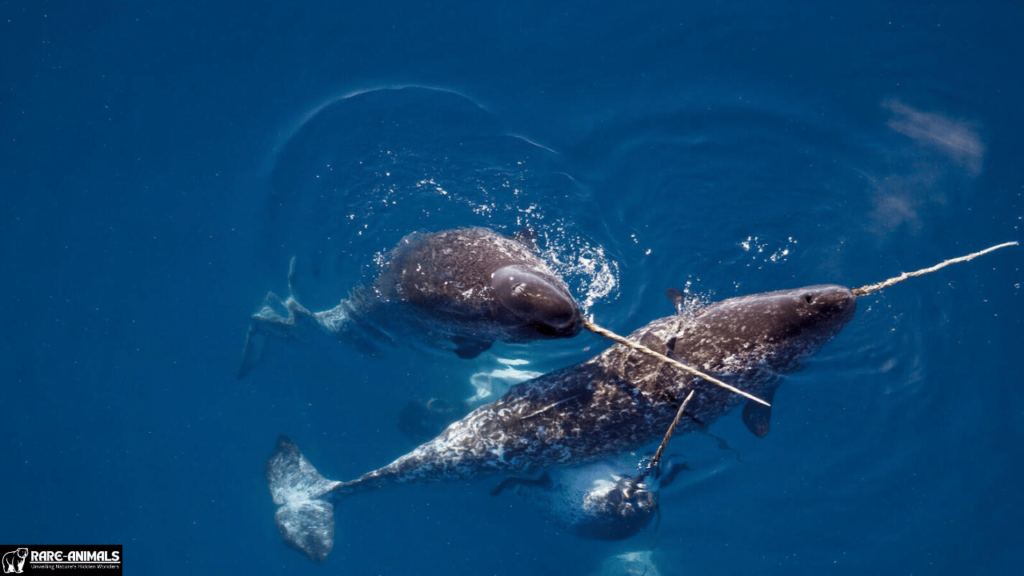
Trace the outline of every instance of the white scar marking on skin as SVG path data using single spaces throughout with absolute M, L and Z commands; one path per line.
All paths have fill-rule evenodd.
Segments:
M 534 412 L 526 416 L 521 418 L 521 420 L 525 420 L 536 416 L 559 405 L 579 397 L 581 395 L 579 394 L 566 398 L 559 401 L 549 405 Z

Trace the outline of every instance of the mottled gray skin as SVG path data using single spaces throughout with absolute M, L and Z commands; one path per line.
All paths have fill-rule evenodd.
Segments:
M 428 341 L 436 346 L 451 347 L 458 356 L 471 359 L 491 346 L 494 341 L 518 342 L 575 336 L 582 328 L 582 316 L 564 281 L 541 260 L 527 240 L 506 237 L 484 228 L 467 228 L 431 233 L 411 233 L 394 248 L 383 273 L 370 285 L 358 288 L 335 308 L 311 313 L 292 296 L 283 301 L 271 292 L 260 311 L 252 317 L 238 377 L 242 378 L 265 356 L 266 336 L 303 340 L 322 334 L 358 345 L 380 342 L 391 344 L 408 341 Z
M 449 427 L 439 436 L 388 465 L 349 482 L 330 482 L 319 476 L 288 439 L 283 438 L 266 468 L 278 510 L 278 523 L 286 540 L 295 544 L 292 527 L 311 522 L 322 524 L 334 516 L 332 507 L 314 520 L 298 507 L 314 501 L 318 507 L 348 494 L 399 484 L 462 480 L 493 474 L 523 475 L 543 469 L 578 465 L 637 449 L 662 438 L 682 400 L 693 389 L 694 395 L 674 434 L 698 430 L 697 419 L 705 426 L 742 403 L 743 398 L 618 344 L 592 359 L 512 387 L 503 398 L 479 408 Z M 694 317 L 675 316 L 657 319 L 629 336 L 665 355 L 709 373 L 757 397 L 777 388 L 779 375 L 792 370 L 837 334 L 852 317 L 857 303 L 853 294 L 845 287 L 826 285 L 735 298 L 708 306 Z M 331 547 L 322 539 L 316 546 L 302 548 L 311 557 L 324 557 Z
M 423 482 L 472 478 L 487 473 L 527 474 L 541 468 L 579 464 L 636 449 L 661 438 L 674 416 L 680 402 L 692 388 L 696 392 L 676 431 L 677 435 L 699 429 L 695 419 L 707 424 L 744 402 L 744 398 L 618 344 L 590 360 L 515 386 L 501 399 L 478 409 L 447 428 L 441 435 L 390 464 L 337 488 L 339 493 L 367 490 L 394 483 Z M 629 335 L 653 350 L 718 377 L 757 397 L 778 386 L 777 376 L 794 369 L 843 327 L 855 311 L 855 298 L 848 289 L 837 286 L 820 286 L 729 299 L 709 306 L 694 318 L 676 316 L 659 319 Z
M 428 234 L 412 234 L 403 239 L 393 251 L 386 271 L 374 284 L 375 291 L 383 300 L 407 302 L 420 310 L 422 316 L 446 326 L 448 331 L 484 341 L 495 340 L 512 342 L 575 336 L 582 328 L 582 317 L 564 282 L 536 255 L 534 247 L 517 238 L 510 238 L 483 228 L 465 228 Z

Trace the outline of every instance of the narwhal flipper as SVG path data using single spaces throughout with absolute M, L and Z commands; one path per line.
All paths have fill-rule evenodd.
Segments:
M 324 479 L 301 453 L 296 445 L 288 437 L 281 435 L 274 453 L 266 464 L 265 472 L 274 504 L 278 506 L 275 516 L 276 523 L 285 542 L 301 551 L 314 560 L 323 561 L 332 550 L 334 542 L 334 506 L 329 493 L 342 482 Z
M 284 302 L 271 291 L 265 298 L 263 306 L 260 311 L 252 316 L 243 351 L 242 361 L 237 376 L 240 380 L 249 374 L 266 356 L 267 336 L 283 339 L 302 338 L 302 332 L 317 324 L 315 316 L 302 306 L 291 296 Z
M 676 314 L 682 314 L 685 303 L 685 294 L 679 290 L 671 287 L 666 290 L 666 295 L 672 303 L 676 310 Z
M 742 420 L 749 430 L 758 437 L 763 437 L 767 435 L 770 429 L 771 407 L 766 406 L 749 401 L 744 406 L 742 413 Z M 773 402 L 775 390 L 773 389 L 762 395 L 769 403 Z

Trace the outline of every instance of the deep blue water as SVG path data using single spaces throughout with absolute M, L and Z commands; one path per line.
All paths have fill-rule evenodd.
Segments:
M 509 233 L 527 225 L 597 322 L 623 333 L 673 312 L 663 290 L 685 287 L 706 300 L 819 283 L 867 284 L 1021 236 L 1024 10 L 1019 3 L 689 3 L 683 5 L 596 3 L 255 3 L 7 2 L 0 5 L 0 171 L 3 296 L 1 543 L 123 543 L 129 573 L 592 574 L 616 554 L 646 551 L 659 574 L 1016 573 L 1019 567 L 1024 400 L 1020 388 L 1022 248 L 1012 248 L 864 297 L 850 326 L 778 390 L 770 435 L 758 440 L 732 414 L 711 427 L 742 459 L 704 435 L 678 437 L 669 448 L 693 468 L 662 493 L 663 520 L 632 540 L 611 544 L 580 540 L 544 521 L 522 500 L 486 496 L 495 481 L 404 487 L 352 499 L 339 508 L 336 549 L 320 567 L 280 543 L 262 467 L 280 433 L 290 434 L 325 475 L 344 480 L 386 463 L 415 446 L 395 426 L 396 413 L 411 397 L 468 397 L 470 376 L 514 357 L 544 371 L 582 361 L 608 345 L 591 334 L 555 343 L 499 346 L 474 361 L 398 348 L 374 355 L 341 346 L 279 346 L 248 380 L 234 379 L 248 320 L 268 290 L 285 293 L 288 259 L 297 256 L 297 289 L 310 309 L 327 308 L 377 271 L 381 256 L 406 233 L 480 224 Z

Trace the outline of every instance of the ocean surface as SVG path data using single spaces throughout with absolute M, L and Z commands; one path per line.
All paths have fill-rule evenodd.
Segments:
M 130 574 L 887 574 L 1008 574 L 1020 571 L 1024 421 L 1022 307 L 1024 247 L 1007 248 L 861 298 L 851 324 L 777 390 L 770 434 L 757 439 L 733 412 L 702 434 L 675 437 L 667 450 L 691 468 L 661 492 L 661 521 L 632 539 L 611 543 L 580 539 L 542 518 L 522 497 L 487 495 L 500 479 L 400 487 L 351 498 L 338 507 L 335 551 L 319 566 L 281 543 L 263 470 L 279 434 L 289 434 L 325 476 L 345 481 L 389 462 L 416 446 L 395 424 L 410 399 L 464 399 L 474 394 L 471 378 L 510 366 L 542 373 L 588 359 L 610 344 L 588 332 L 570 340 L 498 345 L 472 361 L 404 345 L 370 352 L 336 343 L 273 342 L 265 362 L 245 379 L 235 379 L 249 320 L 269 290 L 286 297 L 291 257 L 295 295 L 311 311 L 329 308 L 377 274 L 389 250 L 408 233 L 481 225 L 508 234 L 527 228 L 589 316 L 622 334 L 675 311 L 664 290 L 683 289 L 702 301 L 822 283 L 862 286 L 1022 236 L 1024 7 L 1018 2 L 705 3 L 537 2 L 213 2 L 0 2 L 0 247 L 2 339 L 0 354 L 0 544 L 121 544 Z

